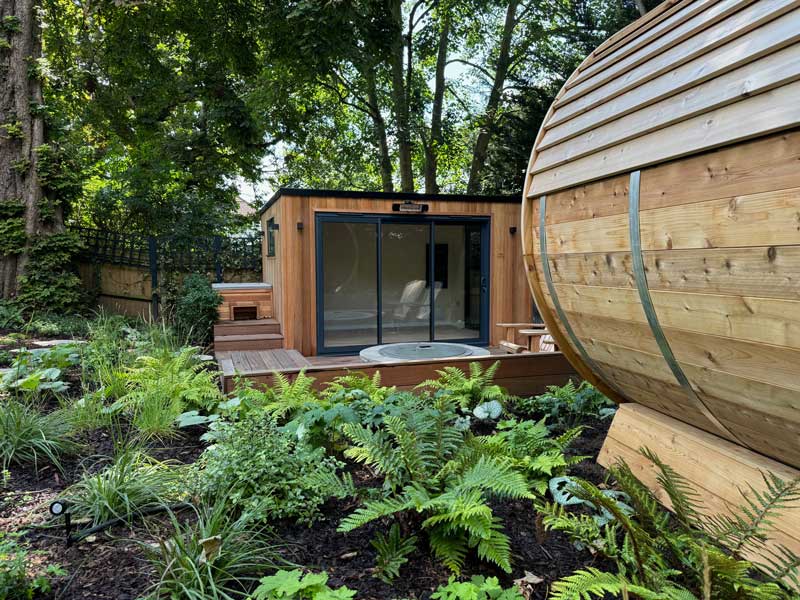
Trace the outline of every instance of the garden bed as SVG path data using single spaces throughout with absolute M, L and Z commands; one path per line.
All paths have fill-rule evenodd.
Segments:
M 41 528 L 51 519 L 47 508 L 66 488 L 83 474 L 93 456 L 95 460 L 113 453 L 113 440 L 105 430 L 96 430 L 82 438 L 82 456 L 65 462 L 63 475 L 46 465 L 37 476 L 28 468 L 10 467 L 10 486 L 0 493 L 0 528 L 27 532 L 24 538 L 32 548 L 43 553 L 36 561 L 41 564 L 58 563 L 67 573 L 53 580 L 52 597 L 62 600 L 99 599 L 132 600 L 145 595 L 156 577 L 140 544 L 157 542 L 157 533 L 165 528 L 164 519 L 152 519 L 129 526 L 119 526 L 66 548 L 63 527 Z M 356 507 L 351 500 L 333 500 L 323 506 L 323 518 L 310 527 L 282 521 L 275 524 L 275 536 L 286 543 L 285 556 L 291 561 L 312 569 L 328 571 L 330 584 L 358 590 L 357 599 L 427 598 L 439 585 L 447 583 L 450 572 L 432 558 L 425 548 L 417 549 L 403 569 L 408 575 L 389 585 L 372 576 L 376 553 L 369 543 L 380 526 L 368 527 L 346 534 L 336 532 L 339 521 Z M 552 532 L 538 540 L 534 511 L 528 502 L 497 502 L 494 510 L 503 518 L 515 552 L 514 571 L 510 575 L 479 562 L 467 563 L 464 574 L 496 575 L 506 587 L 529 572 L 543 579 L 532 598 L 546 598 L 547 584 L 584 566 L 596 565 L 600 559 L 587 551 L 578 551 L 563 533 Z M 592 456 L 575 467 L 572 473 L 599 483 L 603 482 L 604 470 L 594 462 L 608 427 L 608 421 L 595 421 L 587 425 L 585 432 L 572 444 L 575 452 Z M 152 454 L 161 460 L 195 461 L 206 444 L 199 441 L 200 428 L 191 435 L 184 435 L 166 444 L 152 446 Z M 361 468 L 355 472 L 363 479 L 369 478 L 368 470 Z
M 716 587 L 713 598 L 730 598 L 729 590 L 744 590 L 737 598 L 791 599 L 788 589 L 769 581 L 769 573 L 783 573 L 788 587 L 797 573 L 791 557 L 779 558 L 766 575 L 751 576 L 750 566 L 716 546 L 718 538 L 736 536 L 742 549 L 761 542 L 774 512 L 800 499 L 800 482 L 773 482 L 754 513 L 767 516 L 755 523 L 719 520 L 704 534 L 692 490 L 649 454 L 681 519 L 673 519 L 623 464 L 603 469 L 595 462 L 615 408 L 589 385 L 555 387 L 537 398 L 514 398 L 491 381 L 497 364 L 485 370 L 475 362 L 465 372 L 450 365 L 410 393 L 381 385 L 380 378 L 353 374 L 337 378 L 319 392 L 303 372 L 291 380 L 276 374 L 274 387 L 263 391 L 240 379 L 232 398 L 221 395 L 217 367 L 161 325 L 132 327 L 122 319 L 106 318 L 91 324 L 83 343 L 14 354 L 14 369 L 0 378 L 0 454 L 4 467 L 0 484 L 0 553 L 9 559 L 0 566 L 0 596 L 59 599 L 216 598 L 228 600 L 297 598 L 421 599 L 584 600 L 590 597 L 618 597 L 636 589 L 644 599 L 653 587 L 677 597 L 703 597 L 710 581 Z M 63 518 L 50 516 L 49 507 L 62 500 L 73 520 L 73 543 L 67 545 Z

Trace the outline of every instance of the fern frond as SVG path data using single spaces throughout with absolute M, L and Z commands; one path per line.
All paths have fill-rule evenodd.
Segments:
M 761 473 L 766 489 L 761 491 L 749 485 L 749 493 L 740 490 L 745 502 L 740 506 L 738 511 L 732 514 L 722 514 L 705 518 L 705 528 L 735 555 L 739 556 L 747 550 L 760 550 L 774 527 L 774 520 L 784 511 L 800 504 L 800 478 L 787 482 L 772 473 Z
M 341 521 L 337 531 L 345 533 L 360 527 L 372 521 L 400 512 L 410 509 L 408 498 L 402 496 L 392 497 L 387 499 L 374 501 L 368 501 L 361 507 Z
M 482 456 L 475 465 L 470 468 L 461 476 L 456 485 L 460 489 L 478 489 L 492 492 L 499 496 L 516 499 L 534 499 L 533 495 L 529 490 L 526 478 L 521 474 L 515 471 L 509 461 Z
M 667 494 L 670 500 L 675 517 L 683 527 L 699 527 L 702 521 L 699 506 L 702 502 L 699 494 L 695 489 L 691 482 L 665 463 L 654 453 L 648 447 L 640 448 L 640 453 L 653 463 L 658 470 L 657 481 Z
M 490 528 L 490 535 L 482 537 L 478 543 L 477 548 L 477 552 L 480 558 L 494 563 L 507 573 L 511 572 L 511 564 L 510 560 L 511 554 L 509 537 L 502 530 L 502 523 L 499 518 L 495 517 Z
M 429 531 L 429 543 L 434 556 L 440 560 L 448 568 L 456 575 L 460 575 L 461 571 L 463 567 L 468 547 L 464 536 L 454 536 L 442 529 L 435 528 Z
M 593 598 L 607 598 L 609 593 L 618 598 L 633 594 L 642 600 L 665 600 L 665 595 L 634 584 L 621 575 L 601 571 L 593 567 L 587 567 L 586 569 L 580 570 L 558 581 L 553 584 L 550 599 L 555 600 L 589 600 Z M 690 594 L 682 599 L 674 595 L 671 600 L 697 600 L 695 596 Z

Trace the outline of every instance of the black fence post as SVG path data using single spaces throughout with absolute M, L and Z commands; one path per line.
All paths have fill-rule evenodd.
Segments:
M 215 272 L 215 278 L 217 283 L 222 283 L 223 277 L 221 258 L 222 240 L 221 236 L 215 235 L 213 239 L 213 257 Z
M 159 298 L 157 290 L 158 284 L 158 260 L 157 239 L 152 236 L 148 236 L 149 258 L 149 265 L 151 281 L 151 298 L 152 314 L 154 319 L 158 319 L 159 315 Z

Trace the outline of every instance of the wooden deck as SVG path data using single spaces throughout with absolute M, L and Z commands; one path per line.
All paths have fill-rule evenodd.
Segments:
M 437 377 L 436 371 L 450 365 L 466 369 L 470 362 L 480 362 L 484 369 L 499 359 L 501 363 L 495 378 L 496 383 L 507 389 L 511 394 L 525 396 L 542 393 L 548 385 L 562 385 L 570 378 L 577 378 L 576 372 L 560 352 L 548 353 L 497 354 L 485 357 L 469 357 L 385 363 L 365 362 L 357 356 L 331 357 L 323 356 L 305 357 L 295 350 L 260 350 L 256 351 L 245 351 L 217 352 L 216 356 L 223 373 L 223 389 L 225 393 L 233 392 L 235 377 L 240 376 L 266 386 L 272 384 L 273 372 L 279 371 L 291 377 L 305 369 L 306 373 L 316 379 L 315 385 L 320 388 L 333 379 L 348 372 L 356 371 L 371 375 L 376 371 L 380 371 L 384 385 L 397 387 L 401 389 L 411 389 L 424 380 Z

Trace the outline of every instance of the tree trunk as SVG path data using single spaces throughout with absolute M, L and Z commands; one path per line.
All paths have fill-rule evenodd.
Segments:
M 437 161 L 442 142 L 442 118 L 445 83 L 445 69 L 447 61 L 447 53 L 449 41 L 450 23 L 450 16 L 448 11 L 443 16 L 439 35 L 435 73 L 434 94 L 432 108 L 430 134 L 429 139 L 425 146 L 425 193 L 439 193 L 439 188 L 437 180 L 438 168 Z
M 390 192 L 394 191 L 392 175 L 392 166 L 384 118 L 381 113 L 378 99 L 374 69 L 370 68 L 365 75 L 370 113 L 376 137 L 380 151 L 379 166 L 382 184 L 382 191 L 386 192 Z
M 644 0 L 634 0 L 635 2 L 636 7 L 639 12 L 641 16 L 645 16 L 647 12 L 647 9 L 644 3 Z
M 40 26 L 37 20 L 36 0 L 3 0 L 0 4 L 0 22 L 13 25 L 4 32 L 4 37 L 10 42 L 11 48 L 3 52 L 4 59 L 0 69 L 4 71 L 3 83 L 0 87 L 0 202 L 7 207 L 14 203 L 20 206 L 19 211 L 23 218 L 26 241 L 20 253 L 0 256 L 0 298 L 10 298 L 16 294 L 18 279 L 24 270 L 33 236 L 50 233 L 61 227 L 63 217 L 58 210 L 53 221 L 45 225 L 40 221 L 40 206 L 43 194 L 37 175 L 37 148 L 44 143 L 45 134 L 43 115 L 31 111 L 31 105 L 43 105 L 41 82 L 37 77 L 29 77 L 29 65 L 34 65 L 41 56 Z
M 511 43 L 516 23 L 516 12 L 519 5 L 519 0 L 510 0 L 508 5 L 502 34 L 499 47 L 494 79 L 474 148 L 467 189 L 467 193 L 474 194 L 480 190 L 480 177 L 487 158 L 489 144 L 500 104 L 502 93 L 510 63 L 510 55 Z
M 409 111 L 408 94 L 405 88 L 404 73 L 404 50 L 402 8 L 402 0 L 391 0 L 392 19 L 397 29 L 392 42 L 391 55 L 392 96 L 395 115 L 401 189 L 404 192 L 414 192 L 414 187 L 412 164 L 412 150 L 409 126 Z

